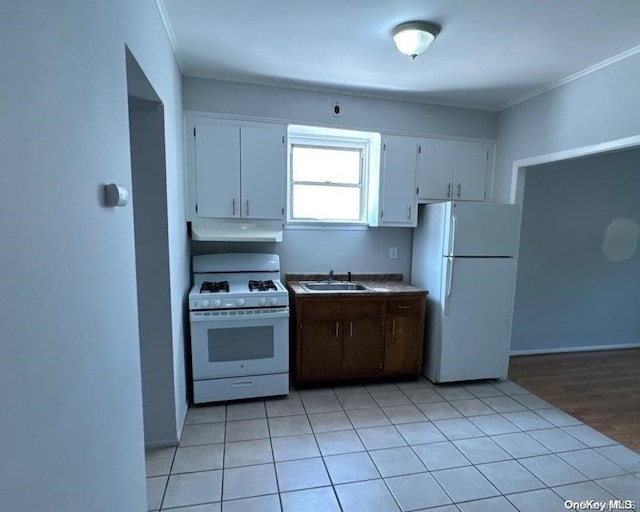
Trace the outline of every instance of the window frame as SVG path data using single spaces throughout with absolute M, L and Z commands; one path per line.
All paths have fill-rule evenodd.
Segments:
M 368 211 L 369 177 L 371 173 L 372 161 L 377 160 L 371 157 L 376 147 L 380 148 L 380 134 L 378 133 L 315 127 L 289 125 L 288 130 L 287 176 L 287 204 L 286 221 L 289 226 L 301 226 L 305 225 L 330 227 L 335 225 L 340 227 L 349 226 L 360 227 L 368 225 Z M 317 182 L 293 181 L 293 175 L 292 162 L 293 148 L 297 146 L 322 149 L 333 149 L 356 150 L 360 152 L 359 185 L 330 182 L 325 183 Z M 293 207 L 294 199 L 293 188 L 294 184 L 327 185 L 337 187 L 360 188 L 360 211 L 358 220 L 298 218 L 293 218 Z

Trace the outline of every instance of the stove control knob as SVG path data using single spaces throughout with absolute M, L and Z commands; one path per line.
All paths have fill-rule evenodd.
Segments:
M 209 301 L 207 300 L 202 300 L 201 305 L 201 307 L 205 308 L 209 306 Z
M 259 305 L 264 306 L 266 303 L 266 298 L 260 298 L 259 301 Z
M 272 296 L 269 300 L 270 304 L 272 305 L 276 305 L 277 303 L 277 298 L 273 297 Z
M 216 307 L 217 307 L 221 306 L 222 302 L 220 299 L 215 299 L 213 302 L 213 306 Z
M 245 303 L 244 299 L 240 298 L 238 300 L 237 298 L 236 304 L 239 306 L 243 306 Z

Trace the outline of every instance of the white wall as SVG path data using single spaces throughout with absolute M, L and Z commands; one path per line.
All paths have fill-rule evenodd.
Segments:
M 6 510 L 68 512 L 145 511 L 146 502 L 132 205 L 111 210 L 102 204 L 102 184 L 115 181 L 131 188 L 125 58 L 125 43 L 131 49 L 165 106 L 169 249 L 172 290 L 172 334 L 175 346 L 174 363 L 179 372 L 182 340 L 182 296 L 187 287 L 188 275 L 181 161 L 181 81 L 154 2 L 116 0 L 108 2 L 69 0 L 62 2 L 1 2 L 0 27 L 4 43 L 0 47 L 3 76 L 0 86 L 1 187 L 0 265 L 0 326 L 2 342 L 0 369 L 1 447 L 0 508 Z M 184 415 L 184 394 L 176 406 L 176 416 Z
M 627 58 L 501 112 L 498 118 L 498 137 L 493 200 L 500 202 L 509 202 L 512 183 L 512 165 L 516 160 L 588 146 L 640 135 L 640 95 L 637 90 L 640 79 L 640 52 Z
M 430 135 L 459 138 L 495 139 L 497 113 L 375 98 L 346 95 L 191 78 L 183 78 L 183 102 L 185 110 L 235 116 L 253 117 L 286 122 L 424 136 Z M 203 253 L 216 250 L 272 251 L 280 254 L 283 272 L 327 272 L 331 267 L 337 271 L 401 273 L 408 279 L 410 274 L 411 240 L 411 228 L 374 228 L 364 231 L 320 230 L 285 230 L 282 244 L 212 244 L 192 243 L 194 253 Z M 339 101 L 342 107 L 342 115 L 334 118 L 332 111 L 333 101 Z M 388 257 L 390 246 L 398 247 L 398 259 L 391 261 Z
M 640 225 L 640 149 L 635 149 L 537 166 L 528 169 L 525 188 L 511 348 L 515 352 L 552 351 L 630 345 L 640 346 L 640 289 L 637 285 L 640 272 L 640 256 L 637 252 L 626 259 L 618 261 L 618 252 L 630 246 L 623 243 L 605 244 L 605 233 L 613 220 L 625 217 Z M 603 252 L 602 248 L 608 245 L 610 250 Z

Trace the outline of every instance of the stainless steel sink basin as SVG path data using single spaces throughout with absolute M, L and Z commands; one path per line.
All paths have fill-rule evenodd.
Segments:
M 302 282 L 301 284 L 307 291 L 330 292 L 361 291 L 369 291 L 370 288 L 362 284 L 355 282 L 328 281 L 324 282 Z

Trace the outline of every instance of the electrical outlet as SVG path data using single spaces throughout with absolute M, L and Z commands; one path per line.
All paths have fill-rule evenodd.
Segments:
M 398 259 L 398 251 L 397 247 L 389 247 L 389 258 L 392 259 Z

